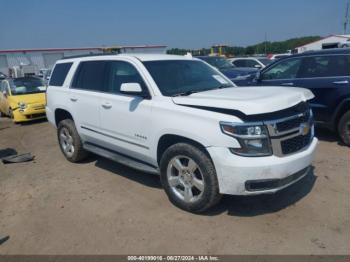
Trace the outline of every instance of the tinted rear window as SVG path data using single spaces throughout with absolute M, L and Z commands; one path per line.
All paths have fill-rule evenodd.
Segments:
M 95 91 L 106 91 L 106 78 L 105 78 L 107 62 L 105 61 L 87 61 L 85 62 L 81 62 L 77 71 L 74 77 L 72 88 Z
M 332 56 L 319 56 L 307 57 L 303 59 L 302 65 L 300 71 L 298 75 L 299 78 L 306 78 L 325 77 L 348 76 L 350 75 L 350 56 L 346 55 L 336 55 Z
M 239 67 L 246 67 L 247 65 L 245 60 L 236 60 L 232 63 L 236 66 Z
M 69 71 L 72 65 L 72 63 L 59 63 L 61 64 L 56 64 L 56 65 L 53 72 L 51 76 L 49 85 L 54 86 L 62 86 Z

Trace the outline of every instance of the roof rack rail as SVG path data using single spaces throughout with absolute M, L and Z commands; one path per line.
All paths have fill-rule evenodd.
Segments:
M 87 54 L 83 55 L 69 56 L 61 58 L 60 60 L 63 60 L 77 58 L 87 57 L 102 56 L 108 56 L 119 55 L 119 53 L 101 53 L 99 54 Z

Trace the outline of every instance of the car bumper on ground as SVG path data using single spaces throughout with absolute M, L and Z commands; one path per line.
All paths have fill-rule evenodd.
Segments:
M 231 153 L 228 148 L 220 147 L 208 147 L 207 149 L 214 163 L 216 169 L 220 191 L 221 194 L 242 195 L 254 195 L 259 194 L 274 193 L 293 184 L 301 179 L 309 173 L 311 164 L 314 158 L 315 150 L 318 142 L 317 138 L 313 138 L 312 142 L 307 148 L 300 152 L 289 156 L 281 157 L 274 156 L 262 157 L 242 157 Z
M 43 106 L 31 105 L 26 108 L 27 109 L 21 110 L 18 107 L 17 109 L 13 111 L 13 117 L 15 122 L 24 122 L 33 120 L 38 119 L 46 118 L 45 107 Z

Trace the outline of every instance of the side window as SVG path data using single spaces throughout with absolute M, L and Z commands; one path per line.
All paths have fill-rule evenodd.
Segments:
M 58 63 L 60 64 L 56 64 L 56 65 L 50 79 L 49 85 L 54 86 L 62 86 L 70 69 L 72 65 L 72 63 Z
M 298 78 L 308 78 L 325 77 L 348 76 L 350 75 L 350 56 L 344 55 L 335 55 L 333 56 L 319 56 L 307 57 L 303 59 L 299 74 L 298 73 Z
M 248 67 L 255 67 L 256 65 L 260 65 L 254 60 L 250 60 L 252 59 L 246 61 L 247 68 Z
M 239 67 L 246 67 L 247 65 L 246 64 L 246 60 L 236 60 L 232 63 L 236 66 Z
M 86 62 L 81 62 L 75 74 L 71 88 L 93 91 L 106 91 L 106 83 L 105 78 L 107 65 L 107 61 L 84 61 Z
M 301 58 L 294 58 L 292 59 L 288 59 L 280 62 L 270 68 L 262 74 L 262 80 L 277 80 L 288 79 L 292 79 L 296 78 L 297 75 L 301 65 Z
M 142 88 L 143 92 L 147 92 L 147 88 L 141 76 L 137 70 L 134 66 L 127 62 L 121 61 L 110 61 L 109 60 L 107 69 L 108 73 L 107 78 L 107 90 L 105 91 L 112 93 L 118 93 L 120 92 L 120 88 L 123 83 L 139 83 Z
M 6 81 L 2 81 L 1 84 L 1 92 L 3 93 L 7 93 L 5 94 L 9 95 L 9 91 L 8 86 Z

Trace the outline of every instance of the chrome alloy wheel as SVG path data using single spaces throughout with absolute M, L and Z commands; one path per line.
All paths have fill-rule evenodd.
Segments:
M 75 150 L 73 142 L 73 138 L 67 128 L 63 127 L 60 131 L 59 135 L 60 145 L 67 157 L 72 157 L 73 153 L 74 155 L 74 150 Z
M 204 179 L 203 175 L 199 167 L 196 162 L 192 159 L 186 156 L 175 156 L 169 163 L 167 169 L 167 175 L 168 183 L 171 189 L 176 196 L 187 203 L 192 203 L 199 199 L 202 195 L 204 191 L 205 186 Z

